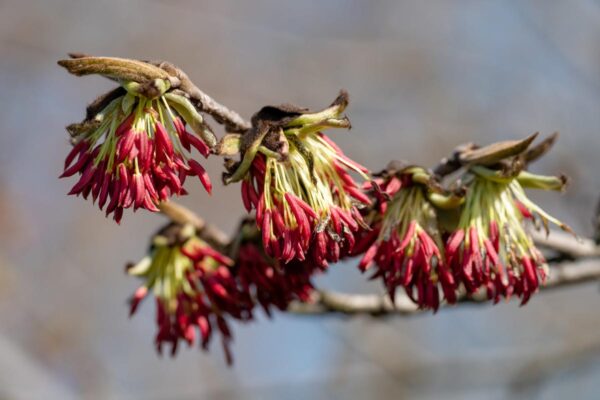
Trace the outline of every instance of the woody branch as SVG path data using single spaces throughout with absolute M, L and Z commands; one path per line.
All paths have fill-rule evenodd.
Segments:
M 537 245 L 557 255 L 554 259 L 570 261 L 551 262 L 550 275 L 541 290 L 545 292 L 600 280 L 600 247 L 592 239 L 584 238 L 577 238 L 560 231 L 554 230 L 548 235 L 532 232 Z M 393 303 L 389 296 L 380 294 L 358 294 L 346 293 L 324 290 L 315 290 L 309 302 L 292 302 L 287 311 L 292 313 L 304 315 L 324 315 L 333 314 L 382 316 L 394 314 L 399 315 L 412 315 L 431 311 L 421 309 L 411 300 L 406 296 L 398 295 Z M 181 224 L 191 224 L 200 229 L 205 229 L 206 234 L 213 237 L 224 246 L 227 242 L 227 235 L 214 226 L 207 224 L 194 212 L 184 207 L 171 201 L 160 205 L 161 212 L 172 221 Z M 467 296 L 462 292 L 458 304 L 475 304 L 480 305 L 490 303 L 485 295 Z M 444 305 L 445 309 L 453 306 Z

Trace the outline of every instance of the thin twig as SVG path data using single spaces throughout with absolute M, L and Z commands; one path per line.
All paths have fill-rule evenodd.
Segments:
M 186 94 L 199 110 L 212 116 L 218 123 L 223 124 L 228 132 L 243 133 L 251 127 L 251 123 L 243 118 L 236 112 L 219 103 L 201 90 L 191 81 L 185 72 L 173 64 L 163 61 L 154 61 L 134 60 L 109 57 L 95 57 L 86 53 L 69 52 L 70 60 L 61 60 L 57 63 L 76 75 L 93 74 L 100 74 L 112 79 L 120 80 L 125 78 L 139 82 L 148 79 L 163 78 L 171 80 L 171 88 L 177 88 Z
M 377 316 L 392 314 L 407 315 L 413 315 L 432 311 L 421 309 L 405 295 L 398 295 L 393 304 L 387 295 L 377 295 L 373 294 L 363 295 L 324 291 L 315 291 L 312 300 L 306 303 L 294 302 L 288 308 L 288 312 L 307 315 L 324 315 L 339 314 L 352 315 L 363 314 Z M 557 288 L 562 288 L 582 283 L 600 280 L 600 261 L 589 259 L 582 261 L 565 263 L 551 267 L 549 278 L 541 290 L 546 291 Z M 462 295 L 459 299 L 459 303 L 485 304 L 490 303 L 483 292 L 469 297 Z M 442 304 L 440 309 L 450 308 L 449 304 Z
M 173 201 L 159 203 L 158 207 L 161 213 L 163 214 L 173 222 L 183 225 L 190 224 L 194 226 L 198 232 L 200 232 L 214 244 L 223 247 L 228 244 L 229 240 L 228 235 L 216 227 L 205 222 L 201 217 L 186 207 Z
M 531 233 L 534 240 L 538 246 L 555 251 L 563 255 L 568 256 L 573 259 L 596 257 L 600 257 L 600 246 L 597 246 L 593 240 L 585 238 L 577 238 L 567 233 L 560 231 L 552 231 L 549 235 L 536 231 L 531 232 Z
M 177 203 L 173 201 L 168 201 L 166 202 L 160 202 L 158 205 L 160 212 L 167 216 L 171 221 L 181 225 L 190 224 L 194 226 L 198 230 L 202 230 L 206 224 L 204 220 L 195 213 L 186 207 Z
M 243 133 L 251 128 L 251 123 L 247 121 L 236 112 L 221 104 L 199 89 L 191 80 L 186 73 L 176 66 L 167 62 L 151 62 L 166 71 L 170 74 L 179 78 L 180 82 L 178 89 L 188 97 L 192 101 L 199 111 L 204 112 L 210 115 L 219 123 L 224 125 L 226 131 L 236 133 Z

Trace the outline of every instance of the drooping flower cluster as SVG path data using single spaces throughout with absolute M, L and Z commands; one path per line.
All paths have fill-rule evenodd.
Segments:
M 150 254 L 137 264 L 128 268 L 128 273 L 145 279 L 145 283 L 135 293 L 131 301 L 131 315 L 135 312 L 141 300 L 152 292 L 156 301 L 156 320 L 158 329 L 155 340 L 157 349 L 160 353 L 165 343 L 170 344 L 172 354 L 176 353 L 180 340 L 192 345 L 197 339 L 206 350 L 215 330 L 219 331 L 228 364 L 232 361 L 229 347 L 232 337 L 228 319 L 246 321 L 252 318 L 253 302 L 248 291 L 239 285 L 232 271 L 233 261 L 216 250 L 195 234 L 194 229 L 188 226 L 169 225 L 154 239 Z
M 543 182 L 553 180 L 557 182 L 552 188 L 556 189 L 564 186 L 564 181 L 550 177 L 540 177 L 524 172 L 513 178 L 498 178 L 499 173 L 479 167 L 471 168 L 473 179 L 469 187 L 458 225 L 447 241 L 446 248 L 447 263 L 452 270 L 457 282 L 462 283 L 469 295 L 485 288 L 488 298 L 497 302 L 502 298 L 508 298 L 514 295 L 521 299 L 521 304 L 526 304 L 548 275 L 547 265 L 542 254 L 536 247 L 525 226 L 525 221 L 541 222 L 547 230 L 549 220 L 565 230 L 570 230 L 567 226 L 546 213 L 526 196 L 521 182 L 525 182 L 533 187 L 544 188 Z
M 441 288 L 447 303 L 456 302 L 456 284 L 443 256 L 443 243 L 437 223 L 437 216 L 434 208 L 425 196 L 426 186 L 414 179 L 417 175 L 428 176 L 423 169 L 416 167 L 407 167 L 399 173 L 388 176 L 383 182 L 379 180 L 382 187 L 377 187 L 378 196 L 388 196 L 392 198 L 387 202 L 382 199 L 379 209 L 381 217 L 376 216 L 372 226 L 376 239 L 366 251 L 358 266 L 363 272 L 376 263 L 377 269 L 374 277 L 381 277 L 392 300 L 398 287 L 403 287 L 410 298 L 421 307 L 437 310 L 440 301 L 439 288 Z M 376 180 L 374 184 L 379 185 Z
M 354 234 L 364 225 L 359 209 L 369 203 L 369 199 L 360 189 L 350 173 L 355 172 L 367 179 L 367 170 L 349 158 L 320 130 L 329 126 L 349 126 L 348 121 L 339 116 L 348 100 L 344 98 L 342 102 L 335 103 L 327 110 L 314 114 L 303 114 L 279 126 L 271 125 L 257 153 L 253 155 L 242 181 L 242 196 L 246 210 L 256 209 L 256 223 L 262 233 L 263 245 L 268 255 L 288 263 L 293 260 L 304 261 L 310 254 L 310 260 L 323 268 L 330 262 L 336 262 L 354 246 Z M 270 137 L 277 137 L 279 149 L 286 149 L 278 152 L 268 148 Z M 248 160 L 248 150 L 243 159 Z
M 259 304 L 270 317 L 272 306 L 284 312 L 292 301 L 308 301 L 313 289 L 311 280 L 317 269 L 312 263 L 295 260 L 285 265 L 281 262 L 266 255 L 260 241 L 260 236 L 254 222 L 242 223 L 239 237 L 231 243 L 226 252 L 234 252 L 235 261 L 222 254 L 197 235 L 194 228 L 170 223 L 154 237 L 149 254 L 137 264 L 128 266 L 128 274 L 145 279 L 144 285 L 137 289 L 130 302 L 130 315 L 134 314 L 142 300 L 151 294 L 155 296 L 157 330 L 155 341 L 157 351 L 161 354 L 164 345 L 169 343 L 173 356 L 177 351 L 180 340 L 191 346 L 197 339 L 203 349 L 207 349 L 214 332 L 220 333 L 227 363 L 233 362 L 229 346 L 233 337 L 228 320 L 248 321 L 252 319 L 255 305 Z
M 102 210 L 106 204 L 105 212 L 108 217 L 112 212 L 117 223 L 122 218 L 123 210 L 128 208 L 158 211 L 157 204 L 174 195 L 182 195 L 187 193 L 183 186 L 188 176 L 198 176 L 205 189 L 210 193 L 211 184 L 205 169 L 188 155 L 193 147 L 206 158 L 211 150 L 204 141 L 186 129 L 186 122 L 193 126 L 201 126 L 202 118 L 185 97 L 171 93 L 165 93 L 169 86 L 167 80 L 158 85 L 160 90 L 155 97 L 147 97 L 145 92 L 129 91 L 117 89 L 101 109 L 81 124 L 73 124 L 68 128 L 73 136 L 74 147 L 66 158 L 61 178 L 79 174 L 79 179 L 68 194 L 88 198 L 89 194 Z M 131 86 L 126 83 L 122 85 L 127 89 Z
M 250 177 L 242 183 L 244 193 L 254 193 L 249 196 L 251 206 L 256 209 L 257 223 L 262 232 L 263 244 L 269 255 L 281 259 L 286 262 L 296 259 L 302 261 L 310 250 L 314 262 L 320 266 L 339 260 L 340 255 L 352 248 L 355 233 L 359 228 L 361 217 L 355 202 L 366 204 L 368 200 L 360 191 L 348 172 L 348 168 L 359 168 L 353 164 L 344 164 L 341 155 L 332 148 L 323 135 L 316 135 L 310 146 L 315 159 L 315 164 L 312 178 L 307 161 L 297 149 L 291 144 L 288 165 L 278 161 L 274 158 L 261 155 L 257 156 L 250 171 Z
M 527 222 L 531 220 L 536 228 L 542 225 L 548 230 L 548 222 L 552 222 L 569 231 L 568 227 L 546 213 L 526 197 L 524 188 L 559 190 L 567 183 L 564 177 L 550 177 L 537 175 L 518 169 L 513 172 L 473 165 L 463 173 L 460 182 L 468 182 L 466 186 L 458 186 L 452 191 L 444 190 L 437 179 L 422 168 L 405 166 L 400 163 L 392 163 L 364 186 L 372 199 L 373 206 L 365 210 L 365 219 L 371 227 L 371 231 L 364 230 L 358 237 L 353 255 L 363 255 L 358 267 L 364 271 L 374 264 L 378 267 L 373 277 L 381 277 L 392 300 L 397 287 L 404 287 L 409 297 L 422 308 L 438 309 L 441 299 L 451 304 L 456 302 L 461 289 L 470 295 L 483 291 L 491 299 L 495 301 L 515 295 L 525 304 L 547 276 L 547 268 L 544 259 L 527 230 Z
M 253 298 L 260 304 L 267 314 L 271 315 L 270 307 L 273 306 L 282 311 L 286 310 L 289 304 L 295 300 L 303 302 L 308 301 L 313 290 L 311 279 L 317 270 L 316 266 L 307 261 L 293 260 L 285 265 L 280 261 L 267 255 L 260 242 L 260 236 L 256 241 L 254 232 L 246 233 L 253 229 L 246 225 L 240 230 L 245 237 L 240 241 L 236 261 L 236 274 L 242 287 L 252 294 Z

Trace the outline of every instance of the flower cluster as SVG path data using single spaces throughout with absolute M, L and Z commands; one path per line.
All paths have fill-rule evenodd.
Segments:
M 327 108 L 315 113 L 290 105 L 264 107 L 252 117 L 251 125 L 200 92 L 180 69 L 168 64 L 74 54 L 72 59 L 58 62 L 75 75 L 99 74 L 119 82 L 120 86 L 89 105 L 85 121 L 67 126 L 74 146 L 66 158 L 61 178 L 79 175 L 69 194 L 89 198 L 119 223 L 126 208 L 162 211 L 174 220 L 155 235 L 148 255 L 126 270 L 144 281 L 131 298 L 129 314 L 133 315 L 144 298 L 153 296 L 156 304 L 156 348 L 160 354 L 166 345 L 174 356 L 181 342 L 207 349 L 214 334 L 220 336 L 227 362 L 231 363 L 232 321 L 250 321 L 258 304 L 270 316 L 273 309 L 287 310 L 293 302 L 314 301 L 312 277 L 344 257 L 361 256 L 360 271 L 374 270 L 372 277 L 381 279 L 392 302 L 401 287 L 418 307 L 437 311 L 442 301 L 453 305 L 460 297 L 478 295 L 495 302 L 515 296 L 525 305 L 548 276 L 546 261 L 532 239 L 528 226 L 548 228 L 550 222 L 569 232 L 570 228 L 545 212 L 526 196 L 525 189 L 561 190 L 567 181 L 562 177 L 545 177 L 526 172 L 527 164 L 545 154 L 557 137 L 553 136 L 529 149 L 537 134 L 520 141 L 507 141 L 481 147 L 471 144 L 461 146 L 432 171 L 395 162 L 371 179 L 366 168 L 350 159 L 323 131 L 327 128 L 350 128 L 349 120 L 342 114 L 349 101 L 345 91 Z M 240 161 L 227 160 L 223 183 L 240 182 L 243 205 L 256 216 L 243 222 L 236 237 L 227 245 L 196 217 L 162 202 L 187 193 L 184 185 L 187 177 L 197 176 L 208 193 L 212 187 L 206 171 L 191 155 L 196 151 L 205 157 L 212 153 L 224 156 L 240 155 Z M 230 132 L 217 143 L 194 104 L 212 116 Z M 361 188 L 354 176 L 366 180 Z M 459 179 L 447 185 L 454 173 Z
M 311 262 L 324 268 L 330 262 L 336 262 L 353 248 L 354 236 L 364 224 L 359 209 L 369 203 L 369 199 L 360 189 L 350 173 L 355 172 L 367 179 L 367 170 L 347 157 L 336 144 L 320 131 L 325 127 L 349 126 L 347 119 L 338 117 L 347 103 L 339 102 L 322 112 L 313 114 L 303 114 L 279 126 L 270 126 L 266 136 L 261 139 L 256 154 L 250 155 L 251 161 L 242 178 L 242 196 L 246 210 L 256 209 L 256 223 L 262 233 L 263 244 L 267 254 L 286 263 L 295 260 L 304 261 L 309 254 Z M 274 151 L 268 148 L 269 136 L 276 136 L 281 151 Z M 249 150 L 245 152 L 244 160 L 248 159 Z
M 281 261 L 271 257 L 266 254 L 260 242 L 260 237 L 256 240 L 253 230 L 250 226 L 244 225 L 241 230 L 243 237 L 240 241 L 236 259 L 236 274 L 242 287 L 252 294 L 253 298 L 260 304 L 267 314 L 271 315 L 270 307 L 273 306 L 282 311 L 286 310 L 289 304 L 295 300 L 303 302 L 308 301 L 313 290 L 311 279 L 317 269 L 311 262 L 294 260 L 284 265 Z
M 553 222 L 565 230 L 570 229 L 535 205 L 525 194 L 524 187 L 551 190 L 561 190 L 566 182 L 563 177 L 545 177 L 518 170 L 512 174 L 475 165 L 471 166 L 461 178 L 468 184 L 452 192 L 445 191 L 436 179 L 422 168 L 392 164 L 365 186 L 373 200 L 373 205 L 365 213 L 365 219 L 373 230 L 363 232 L 357 239 L 354 255 L 364 254 L 358 266 L 363 272 L 375 264 L 377 268 L 374 276 L 382 279 L 392 300 L 398 287 L 403 287 L 409 296 L 419 307 L 437 310 L 442 299 L 451 304 L 456 302 L 461 286 L 469 296 L 484 290 L 488 298 L 496 301 L 516 295 L 525 304 L 548 275 L 544 258 L 526 229 L 526 221 L 532 221 L 536 227 L 542 225 L 548 230 L 548 222 Z
M 165 343 L 171 345 L 171 353 L 175 354 L 181 340 L 191 345 L 198 339 L 203 349 L 207 348 L 215 329 L 220 333 L 227 361 L 231 363 L 232 359 L 229 347 L 232 337 L 228 320 L 248 321 L 252 319 L 254 307 L 259 304 L 270 317 L 272 306 L 284 312 L 292 301 L 308 301 L 313 289 L 311 280 L 317 269 L 312 263 L 295 260 L 285 265 L 281 262 L 268 256 L 262 247 L 259 233 L 254 223 L 248 221 L 242 224 L 239 237 L 229 245 L 227 252 L 234 255 L 233 260 L 218 251 L 197 235 L 195 229 L 189 225 L 168 224 L 154 237 L 149 254 L 138 263 L 127 267 L 128 274 L 145 279 L 144 285 L 137 289 L 130 302 L 130 314 L 135 313 L 141 301 L 151 293 L 155 296 L 157 331 L 155 342 L 160 354 Z
M 145 279 L 145 283 L 135 293 L 131 301 L 131 314 L 135 313 L 140 301 L 152 292 L 156 300 L 156 320 L 158 329 L 155 340 L 158 352 L 162 352 L 163 343 L 170 343 L 172 354 L 176 353 L 180 339 L 192 346 L 199 332 L 199 343 L 206 350 L 215 329 L 220 333 L 228 364 L 232 361 L 229 347 L 232 337 L 228 319 L 246 321 L 252 318 L 253 302 L 248 292 L 239 285 L 232 271 L 233 261 L 216 250 L 195 234 L 194 229 L 188 226 L 183 228 L 172 224 L 163 229 L 154 239 L 150 254 L 137 264 L 128 268 L 128 273 Z
M 437 310 L 440 300 L 439 289 L 440 285 L 447 303 L 456 302 L 456 284 L 443 255 L 443 243 L 437 224 L 437 216 L 434 208 L 425 196 L 426 187 L 418 177 L 428 175 L 422 168 L 408 167 L 384 180 L 376 181 L 378 197 L 388 196 L 392 198 L 387 202 L 381 198 L 378 216 L 372 225 L 376 238 L 366 251 L 359 264 L 359 268 L 364 272 L 375 263 L 378 269 L 373 277 L 381 277 L 392 300 L 398 287 L 403 287 L 410 298 L 421 307 Z
M 101 210 L 106 206 L 105 212 L 107 216 L 112 213 L 118 223 L 122 217 L 123 210 L 131 207 L 157 211 L 157 204 L 174 195 L 187 194 L 183 186 L 187 176 L 198 176 L 205 189 L 210 193 L 211 184 L 205 169 L 188 155 L 193 147 L 206 158 L 211 150 L 203 140 L 186 129 L 186 122 L 192 126 L 199 126 L 202 119 L 185 97 L 171 93 L 165 93 L 169 86 L 167 81 L 158 81 L 159 90 L 155 97 L 147 97 L 147 93 L 131 89 L 132 83 L 122 85 L 129 90 L 114 90 L 112 98 L 108 98 L 103 107 L 83 123 L 71 125 L 68 129 L 73 136 L 74 147 L 66 158 L 61 178 L 79 174 L 79 179 L 68 194 L 81 196 L 87 199 L 90 194 Z
M 524 172 L 514 177 L 500 177 L 498 172 L 479 167 L 475 167 L 470 169 L 473 175 L 457 227 L 447 240 L 446 249 L 447 262 L 458 282 L 463 284 L 467 292 L 471 294 L 485 288 L 488 298 L 497 302 L 502 298 L 508 298 L 514 295 L 521 299 L 521 304 L 527 303 L 531 296 L 543 282 L 548 274 L 547 265 L 542 254 L 536 247 L 530 235 L 525 228 L 525 221 L 541 222 L 547 228 L 549 220 L 567 231 L 568 227 L 546 213 L 526 196 L 522 184 L 545 189 L 544 182 L 556 182 L 547 188 L 558 189 L 564 185 L 564 181 L 558 178 L 538 176 Z

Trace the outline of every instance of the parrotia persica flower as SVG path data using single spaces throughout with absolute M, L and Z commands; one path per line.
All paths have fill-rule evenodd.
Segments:
M 440 300 L 439 289 L 441 288 L 447 303 L 456 303 L 456 285 L 451 272 L 446 264 L 443 252 L 443 242 L 437 224 L 436 211 L 426 197 L 427 185 L 431 178 L 425 170 L 419 167 L 406 167 L 397 173 L 374 180 L 374 184 L 378 186 L 377 191 L 379 197 L 387 196 L 391 199 L 387 201 L 381 198 L 380 207 L 374 211 L 380 215 L 373 216 L 367 220 L 375 218 L 373 226 L 376 238 L 366 251 L 358 266 L 363 272 L 375 264 L 377 268 L 374 278 L 381 277 L 392 300 L 398 287 L 403 287 L 410 298 L 422 308 L 438 309 Z
M 180 340 L 191 346 L 197 339 L 206 350 L 215 330 L 220 333 L 227 362 L 231 363 L 232 359 L 229 347 L 232 337 L 228 320 L 233 319 L 245 321 L 252 318 L 253 302 L 248 291 L 239 285 L 232 271 L 233 261 L 215 249 L 195 234 L 194 229 L 189 226 L 183 227 L 171 224 L 155 236 L 149 255 L 137 264 L 128 268 L 128 273 L 141 278 L 146 281 L 135 293 L 131 301 L 131 315 L 135 312 L 142 299 L 152 293 L 156 302 L 156 314 L 157 332 L 155 340 L 157 349 L 160 353 L 165 342 L 170 344 L 172 354 L 176 353 Z
M 548 214 L 530 200 L 525 194 L 524 187 L 552 190 L 561 190 L 565 183 L 564 178 L 546 177 L 523 172 L 513 178 L 504 178 L 500 172 L 480 167 L 474 167 L 469 170 L 473 176 L 470 183 L 458 226 L 447 241 L 446 248 L 447 263 L 451 267 L 456 280 L 463 284 L 469 294 L 485 288 L 488 298 L 498 302 L 502 297 L 508 298 L 514 295 L 521 299 L 521 304 L 525 304 L 547 277 L 548 272 L 544 257 L 536 247 L 524 223 L 531 220 L 538 228 L 540 223 L 548 230 L 548 222 L 552 222 L 565 230 L 570 231 L 568 227 Z
M 280 261 L 267 255 L 263 248 L 260 237 L 253 222 L 249 222 L 254 226 L 243 224 L 240 232 L 242 237 L 240 241 L 235 262 L 235 271 L 241 285 L 245 290 L 251 293 L 253 298 L 258 302 L 269 316 L 271 315 L 271 307 L 273 306 L 284 312 L 293 300 L 304 302 L 308 301 L 313 290 L 312 277 L 317 271 L 316 266 L 308 261 L 302 261 L 294 260 L 285 265 Z
M 261 230 L 263 245 L 268 255 L 287 263 L 293 260 L 303 261 L 309 254 L 312 261 L 323 268 L 329 262 L 336 262 L 353 247 L 355 234 L 364 223 L 358 209 L 369 203 L 369 199 L 361 190 L 352 176 L 353 172 L 368 180 L 367 170 L 347 157 L 321 130 L 328 127 L 349 127 L 348 119 L 340 116 L 347 103 L 347 96 L 343 93 L 328 109 L 312 114 L 289 107 L 266 107 L 253 118 L 255 128 L 251 133 L 251 143 L 247 144 L 242 160 L 228 179 L 229 181 L 242 180 L 241 188 L 244 205 L 248 211 L 255 209 L 257 226 Z
M 198 176 L 205 189 L 210 193 L 211 183 L 205 170 L 198 162 L 190 158 L 190 151 L 194 148 L 205 157 L 210 153 L 209 147 L 199 136 L 186 130 L 186 123 L 193 127 L 203 127 L 202 118 L 184 96 L 166 92 L 169 87 L 168 81 L 156 80 L 152 91 L 141 90 L 136 82 L 124 82 L 121 88 L 115 90 L 99 100 L 100 109 L 81 123 L 71 125 L 67 128 L 73 137 L 74 147 L 66 158 L 61 178 L 79 174 L 79 180 L 68 193 L 86 198 L 91 195 L 93 202 L 97 201 L 101 211 L 106 204 L 105 215 L 113 213 L 115 221 L 120 222 L 124 209 L 131 208 L 136 209 L 140 208 L 158 212 L 157 204 L 174 195 L 187 194 L 183 186 L 188 176 Z

